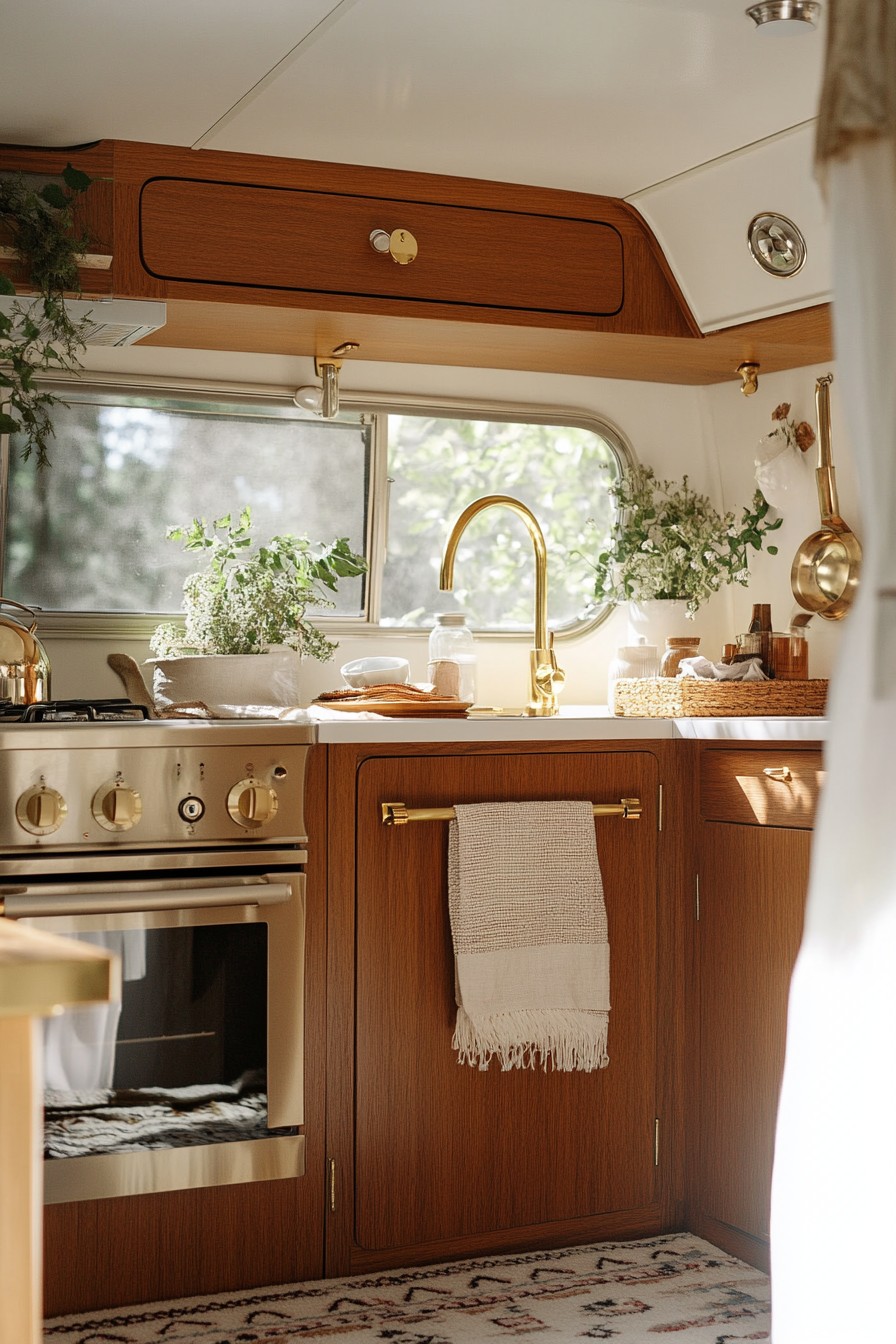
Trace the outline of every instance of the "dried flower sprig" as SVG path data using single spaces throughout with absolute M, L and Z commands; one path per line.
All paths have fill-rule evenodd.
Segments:
M 809 423 L 804 421 L 798 423 L 788 418 L 791 408 L 791 404 L 785 402 L 776 407 L 771 416 L 772 420 L 777 422 L 777 428 L 771 431 L 769 437 L 782 436 L 790 446 L 795 448 L 804 453 L 808 451 L 814 444 L 816 440 L 815 432 Z
M 782 517 L 769 521 L 770 506 L 759 489 L 754 494 L 751 507 L 744 507 L 739 524 L 731 511 L 721 515 L 708 498 L 690 489 L 686 475 L 680 485 L 656 479 L 652 467 L 635 467 L 609 488 L 617 509 L 617 522 L 609 543 L 592 564 L 595 574 L 595 601 L 672 599 L 687 601 L 687 614 L 692 619 L 701 605 L 724 585 L 735 582 L 744 586 L 749 582 L 748 548 L 777 555 L 777 547 L 765 543 L 766 535 L 782 526 Z

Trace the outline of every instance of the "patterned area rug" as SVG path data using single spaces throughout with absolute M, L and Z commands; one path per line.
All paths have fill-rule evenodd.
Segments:
M 770 1339 L 769 1282 L 767 1276 L 690 1234 L 680 1233 L 650 1239 L 472 1260 L 392 1272 L 208 1296 L 59 1318 L 45 1323 L 45 1344 L 200 1344 L 273 1344 L 339 1336 L 341 1344 L 478 1344 L 511 1336 L 537 1334 L 557 1344 L 583 1339 L 647 1342 L 670 1334 L 681 1344 L 729 1344 L 733 1341 Z

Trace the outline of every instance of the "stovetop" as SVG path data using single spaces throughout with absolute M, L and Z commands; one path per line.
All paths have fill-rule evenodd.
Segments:
M 126 698 L 89 700 L 78 699 L 51 701 L 28 705 L 17 705 L 7 700 L 0 701 L 0 723 L 73 723 L 142 722 L 150 718 L 149 710 L 142 705 L 135 704 Z

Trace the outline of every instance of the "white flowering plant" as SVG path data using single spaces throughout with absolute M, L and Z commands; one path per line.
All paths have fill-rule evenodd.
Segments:
M 721 515 L 708 498 L 689 488 L 687 475 L 680 484 L 656 479 L 653 468 L 634 466 L 610 487 L 618 518 L 606 546 L 591 564 L 595 573 L 594 602 L 666 599 L 687 601 L 687 614 L 692 620 L 701 605 L 725 584 L 749 582 L 748 548 L 777 555 L 777 547 L 766 543 L 766 535 L 779 529 L 783 518 L 769 519 L 771 508 L 759 489 L 754 494 L 751 506 L 745 506 L 738 524 L 732 511 Z
M 262 654 L 272 645 L 285 645 L 321 662 L 329 659 L 337 647 L 304 618 L 307 607 L 333 608 L 323 589 L 336 591 L 339 578 L 354 577 L 367 571 L 366 559 L 352 551 L 347 538 L 339 538 L 329 545 L 311 543 L 307 537 L 290 534 L 272 537 L 266 546 L 254 546 L 250 508 L 245 508 L 234 525 L 230 514 L 213 523 L 210 531 L 205 519 L 193 519 L 190 525 L 167 528 L 166 539 L 182 540 L 186 551 L 202 553 L 208 565 L 184 580 L 185 630 L 168 621 L 158 625 L 149 646 L 160 658 L 199 654 Z

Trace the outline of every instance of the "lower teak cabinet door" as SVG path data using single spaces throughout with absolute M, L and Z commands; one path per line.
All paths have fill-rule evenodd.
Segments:
M 746 1234 L 765 1247 L 768 1243 L 770 1191 L 778 1094 L 783 1070 L 789 984 L 801 937 L 809 862 L 810 831 L 709 822 L 704 825 L 700 878 L 699 952 L 701 995 L 700 1011 L 699 1206 L 703 1221 L 698 1228 L 707 1238 L 726 1244 L 718 1223 Z
M 375 758 L 363 762 L 358 775 L 357 890 L 355 1241 L 366 1250 L 382 1250 L 645 1207 L 654 1199 L 656 1172 L 654 1161 L 656 1050 L 656 759 L 648 752 Z M 393 828 L 381 825 L 380 802 L 399 799 L 410 807 L 449 806 L 459 802 L 570 799 L 612 801 L 635 795 L 646 804 L 642 821 L 597 818 L 597 844 L 604 885 L 610 940 L 611 1003 L 608 1068 L 588 1074 L 459 1066 L 451 1045 L 455 1016 L 454 977 L 447 897 L 447 821 L 421 822 Z

